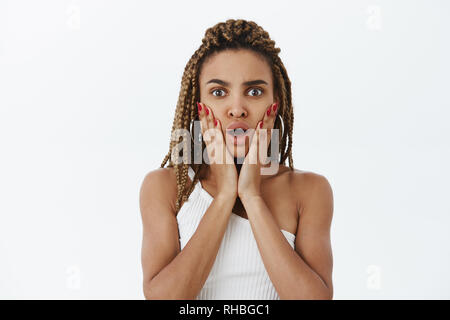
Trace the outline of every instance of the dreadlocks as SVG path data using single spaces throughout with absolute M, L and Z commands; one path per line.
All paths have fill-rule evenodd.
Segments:
M 188 125 L 194 120 L 198 120 L 198 112 L 196 104 L 200 99 L 199 76 L 202 64 L 214 53 L 229 49 L 249 49 L 261 55 L 270 65 L 274 81 L 274 90 L 279 98 L 278 113 L 283 120 L 284 127 L 283 132 L 279 137 L 280 155 L 279 163 L 284 165 L 287 157 L 289 161 L 289 167 L 293 171 L 292 146 L 292 136 L 294 116 L 291 98 L 291 84 L 286 70 L 279 56 L 280 49 L 275 47 L 275 41 L 271 40 L 268 33 L 253 21 L 229 19 L 225 22 L 221 22 L 206 30 L 201 46 L 196 50 L 186 65 L 182 78 L 180 91 L 172 127 L 172 134 L 178 129 L 191 130 Z M 178 212 L 182 205 L 188 198 L 198 180 L 198 174 L 203 166 L 209 166 L 205 163 L 194 164 L 192 152 L 188 160 L 188 153 L 183 151 L 183 162 L 179 164 L 173 164 L 171 154 L 180 155 L 179 141 L 171 140 L 168 153 L 160 165 L 162 169 L 169 160 L 169 167 L 174 167 L 177 181 L 177 193 L 176 212 Z M 183 150 L 194 150 L 194 141 L 183 132 Z M 189 188 L 186 188 L 189 164 L 192 164 L 195 174 L 193 181 Z M 277 116 L 274 125 L 274 129 L 280 129 L 281 121 Z M 201 150 L 203 156 L 203 151 L 206 146 L 203 141 Z

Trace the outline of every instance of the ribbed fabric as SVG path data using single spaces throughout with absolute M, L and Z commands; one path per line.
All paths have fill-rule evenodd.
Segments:
M 217 300 L 221 299 L 228 300 L 279 300 L 279 297 L 271 281 L 265 268 L 249 221 L 235 214 L 231 214 L 228 225 L 221 243 L 215 262 L 203 287 L 196 299 L 201 300 Z M 177 216 L 180 239 L 180 246 L 182 250 L 196 230 L 201 219 L 213 200 L 212 196 L 202 188 L 201 183 L 197 182 L 188 200 L 184 203 Z M 293 249 L 296 235 L 282 229 L 281 231 Z M 188 173 L 192 182 L 194 175 L 194 170 L 189 166 Z

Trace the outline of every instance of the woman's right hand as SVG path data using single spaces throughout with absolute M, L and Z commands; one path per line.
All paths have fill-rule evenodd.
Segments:
M 209 166 L 212 173 L 215 178 L 217 187 L 217 196 L 223 196 L 235 199 L 237 195 L 238 176 L 233 157 L 228 150 L 223 134 L 221 123 L 217 118 L 216 120 L 211 109 L 202 103 L 197 102 L 199 118 L 200 119 L 202 136 L 205 142 L 209 161 L 210 162 Z

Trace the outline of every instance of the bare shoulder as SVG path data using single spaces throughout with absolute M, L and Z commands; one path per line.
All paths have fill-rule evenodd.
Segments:
M 308 188 L 322 186 L 327 186 L 331 187 L 329 182 L 327 178 L 323 175 L 319 173 L 297 169 L 294 168 L 291 172 L 293 187 L 297 187 Z
M 333 260 L 330 234 L 333 215 L 333 194 L 331 186 L 328 180 L 324 175 L 314 172 L 294 169 L 292 173 L 292 188 L 295 197 L 298 202 L 298 208 L 299 220 L 296 233 L 295 246 L 296 252 L 301 256 L 311 269 L 315 271 L 327 286 L 328 290 L 326 295 L 320 298 L 332 299 L 333 295 L 333 285 L 332 278 Z
M 328 179 L 324 175 L 310 171 L 295 169 L 290 172 L 291 189 L 295 194 L 297 202 L 299 213 L 304 212 L 306 207 L 316 206 L 321 204 L 332 208 L 333 204 L 333 193 L 331 185 Z
M 150 204 L 154 204 L 156 201 L 167 204 L 175 213 L 175 208 L 177 189 L 175 173 L 173 168 L 158 168 L 151 171 L 146 174 L 142 182 L 140 190 L 140 203 L 141 211 Z
M 149 288 L 152 280 L 162 269 L 170 263 L 180 251 L 180 246 L 177 219 L 175 213 L 175 204 L 172 199 L 177 190 L 173 170 L 170 168 L 159 168 L 146 174 L 142 182 L 139 198 L 143 229 L 142 237 L 141 260 L 143 272 L 143 284 L 144 294 L 147 299 L 154 297 Z

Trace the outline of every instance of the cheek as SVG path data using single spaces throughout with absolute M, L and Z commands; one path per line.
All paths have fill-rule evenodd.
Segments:
M 226 116 L 226 111 L 227 109 L 216 102 L 212 101 L 208 101 L 207 99 L 202 101 L 204 103 L 209 107 L 213 114 L 215 118 L 220 120 L 222 123 Z

